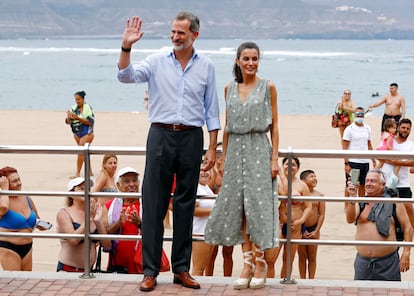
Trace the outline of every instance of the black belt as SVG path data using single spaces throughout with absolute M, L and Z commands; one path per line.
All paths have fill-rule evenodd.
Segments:
M 176 131 L 181 131 L 193 129 L 198 128 L 195 126 L 189 126 L 181 124 L 172 124 L 156 123 L 152 123 L 152 125 L 159 127 Z

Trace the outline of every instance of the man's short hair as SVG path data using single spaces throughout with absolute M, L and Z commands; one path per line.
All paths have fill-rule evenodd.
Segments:
M 404 118 L 402 119 L 398 122 L 398 127 L 402 124 L 409 124 L 411 128 L 412 124 L 411 120 L 407 118 Z
M 303 170 L 305 171 L 301 172 L 300 176 L 300 180 L 305 180 L 310 174 L 314 174 L 316 173 L 312 170 Z
M 368 176 L 368 173 L 377 173 L 379 176 L 380 182 L 384 184 L 386 183 L 386 181 L 384 173 L 381 169 L 370 169 L 367 173 Z
M 398 84 L 394 82 L 395 83 L 391 83 L 390 86 L 390 87 L 394 87 L 398 88 Z
M 190 30 L 193 32 L 199 32 L 200 26 L 200 21 L 198 17 L 192 13 L 184 11 L 180 12 L 176 15 L 175 20 L 189 20 L 190 22 Z

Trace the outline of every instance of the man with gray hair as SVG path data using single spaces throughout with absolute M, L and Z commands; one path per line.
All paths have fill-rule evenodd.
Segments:
M 143 258 L 144 278 L 140 286 L 140 291 L 150 291 L 154 290 L 161 263 L 164 227 L 163 221 L 168 209 L 174 176 L 176 174 L 176 187 L 173 200 L 173 235 L 171 261 L 174 275 L 173 282 L 188 288 L 199 289 L 200 285 L 189 273 L 192 248 L 192 226 L 198 180 L 203 150 L 203 126 L 206 122 L 210 142 L 201 169 L 206 171 L 213 167 L 216 157 L 217 137 L 220 126 L 218 101 L 214 65 L 210 59 L 196 51 L 193 44 L 199 35 L 199 18 L 190 12 L 179 12 L 172 22 L 170 37 L 173 47 L 171 51 L 152 54 L 137 64 L 131 65 L 131 48 L 145 33 L 141 31 L 142 21 L 137 15 L 127 21 L 122 40 L 121 51 L 118 64 L 118 80 L 124 83 L 148 83 L 149 102 L 148 117 L 151 123 L 146 148 L 146 164 L 142 190 L 143 226 Z
M 396 228 L 400 225 L 404 232 L 404 241 L 411 242 L 413 237 L 411 225 L 403 203 L 391 203 L 371 202 L 365 203 L 345 202 L 346 219 L 348 223 L 354 223 L 356 226 L 356 232 L 355 239 L 367 241 L 397 241 Z M 356 245 L 357 252 L 354 264 L 354 280 L 368 280 L 401 281 L 401 272 L 408 271 L 410 266 L 410 247 L 404 247 L 400 259 L 397 246 L 385 245 Z M 365 181 L 365 187 L 366 197 L 389 197 L 386 190 L 384 173 L 379 169 L 371 169 L 367 174 Z M 354 185 L 348 180 L 347 189 L 350 197 L 356 197 L 359 184 Z

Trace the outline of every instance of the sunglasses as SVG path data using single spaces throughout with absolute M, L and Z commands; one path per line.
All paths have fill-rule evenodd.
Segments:
M 355 112 L 355 116 L 358 117 L 364 117 L 364 112 Z
M 345 95 L 350 95 L 352 93 L 348 92 L 344 92 Z

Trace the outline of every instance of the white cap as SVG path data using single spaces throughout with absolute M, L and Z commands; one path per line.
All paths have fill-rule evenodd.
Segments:
M 75 187 L 80 185 L 85 182 L 85 179 L 82 177 L 79 177 L 72 179 L 68 182 L 67 189 L 69 191 L 73 191 L 73 190 Z M 90 179 L 90 186 L 93 186 L 94 183 L 92 179 Z
M 126 174 L 129 173 L 134 173 L 138 175 L 140 174 L 133 168 L 131 167 L 123 167 L 125 168 L 121 168 L 118 172 L 116 177 L 116 181 L 118 182 L 120 181 L 120 177 L 121 177 Z

